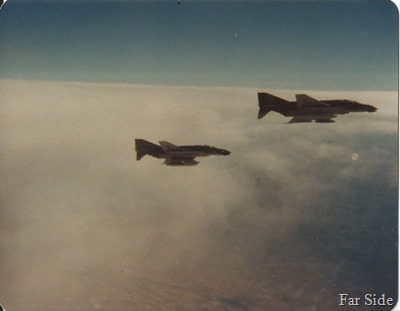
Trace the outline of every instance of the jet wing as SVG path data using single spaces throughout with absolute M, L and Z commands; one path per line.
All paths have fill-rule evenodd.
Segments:
M 290 121 L 286 123 L 288 124 L 299 123 L 308 123 L 312 122 L 313 119 L 305 116 L 296 116 L 290 120 Z
M 329 105 L 325 103 L 319 101 L 305 94 L 296 94 L 296 98 L 297 106 L 298 108 L 307 107 L 311 107 L 309 106 L 315 107 L 319 106 L 324 107 L 328 107 Z
M 288 124 L 297 123 L 308 123 L 312 122 L 321 123 L 331 123 L 335 122 L 335 121 L 331 119 L 336 117 L 336 115 L 332 114 L 313 114 L 309 115 L 302 115 L 296 116 L 289 121 Z
M 194 161 L 194 157 L 184 157 L 186 158 L 181 157 L 177 158 L 178 157 L 168 157 L 164 162 L 165 165 L 174 166 L 193 166 L 198 164 L 199 162 L 195 160 Z
M 182 149 L 178 146 L 166 141 L 159 141 L 160 145 L 163 150 L 164 151 L 179 150 Z

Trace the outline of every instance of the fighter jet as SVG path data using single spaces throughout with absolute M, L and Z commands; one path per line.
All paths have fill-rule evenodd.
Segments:
M 339 114 L 346 114 L 350 112 L 374 112 L 378 109 L 369 105 L 361 104 L 357 102 L 345 99 L 341 100 L 317 100 L 305 94 L 296 94 L 296 102 L 290 102 L 283 99 L 267 93 L 258 93 L 259 106 L 258 119 L 262 118 L 271 111 L 277 112 L 285 116 L 294 117 L 287 123 L 305 123 L 303 122 L 331 123 L 335 122 L 333 119 Z
M 137 159 L 138 161 L 146 155 L 149 155 L 158 158 L 165 159 L 164 164 L 171 166 L 193 166 L 198 164 L 199 162 L 194 159 L 197 157 L 203 157 L 211 155 L 229 155 L 230 151 L 209 146 L 205 145 L 194 145 L 178 146 L 173 144 L 166 141 L 160 141 L 160 146 L 147 141 L 142 139 L 135 139 L 135 149 L 137 153 Z

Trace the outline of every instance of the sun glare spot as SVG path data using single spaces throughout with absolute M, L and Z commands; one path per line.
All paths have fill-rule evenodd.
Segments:
M 352 153 L 351 157 L 353 161 L 354 159 L 354 161 L 358 160 L 359 156 L 358 153 Z

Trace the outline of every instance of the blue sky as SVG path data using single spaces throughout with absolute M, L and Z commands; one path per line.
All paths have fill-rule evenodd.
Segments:
M 7 2 L 0 13 L 0 27 L 2 34 L 0 41 L 0 78 L 142 83 L 184 85 L 237 86 L 268 88 L 297 89 L 366 90 L 398 90 L 398 15 L 396 7 L 388 1 L 179 1 L 110 1 L 23 1 L 13 0 Z

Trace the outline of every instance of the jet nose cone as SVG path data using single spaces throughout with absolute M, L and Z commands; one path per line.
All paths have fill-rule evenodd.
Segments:
M 377 108 L 372 106 L 369 106 L 368 111 L 371 112 L 376 112 L 377 110 Z
M 227 150 L 222 150 L 222 154 L 225 155 L 230 155 L 231 152 Z

